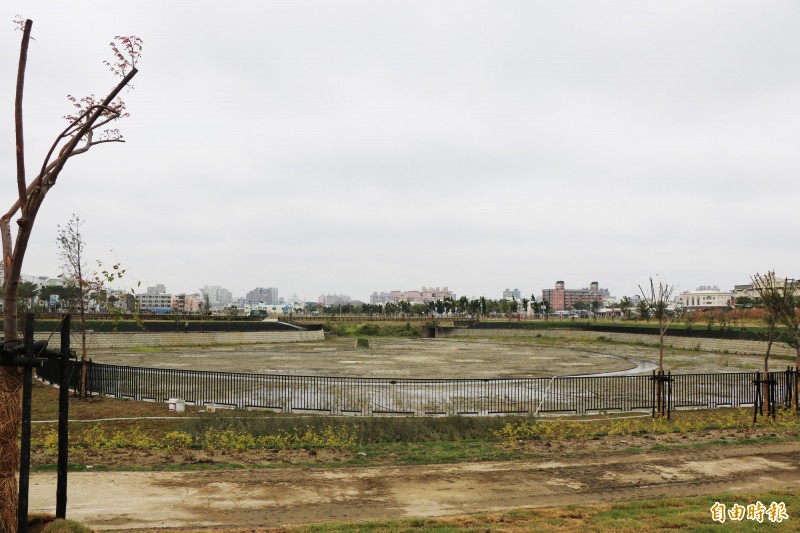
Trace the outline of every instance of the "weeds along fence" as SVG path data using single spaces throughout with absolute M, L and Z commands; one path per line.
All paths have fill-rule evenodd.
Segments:
M 120 398 L 162 402 L 178 397 L 191 405 L 207 405 L 244 409 L 264 409 L 292 413 L 377 416 L 382 415 L 484 415 L 577 414 L 616 411 L 652 410 L 655 403 L 654 375 L 535 378 L 467 379 L 406 379 L 273 375 L 132 367 L 88 362 L 87 393 Z M 758 372 L 737 373 L 673 374 L 670 384 L 670 402 L 673 409 L 753 405 L 757 396 L 753 381 L 761 378 Z M 772 373 L 777 403 L 788 405 L 795 380 L 793 369 Z M 54 384 L 58 379 L 56 364 L 37 370 L 41 379 Z M 80 362 L 71 362 L 71 388 L 78 387 Z

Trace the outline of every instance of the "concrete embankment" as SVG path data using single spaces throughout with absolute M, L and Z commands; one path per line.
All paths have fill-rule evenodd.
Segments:
M 87 332 L 87 348 L 94 349 L 119 348 L 149 346 L 194 346 L 287 343 L 310 341 L 324 341 L 324 334 L 322 330 L 311 331 L 297 330 L 288 331 L 263 331 L 199 332 L 182 333 L 172 332 L 122 332 L 118 333 L 98 332 Z M 60 334 L 57 332 L 50 337 L 45 333 L 36 333 L 36 340 L 44 340 L 49 338 L 48 346 L 53 349 L 60 349 Z M 77 332 L 72 335 L 71 345 L 74 347 L 80 343 L 79 336 Z
M 519 336 L 534 336 L 564 338 L 596 339 L 600 337 L 614 341 L 652 345 L 658 345 L 658 335 L 628 333 L 584 331 L 565 329 L 538 329 L 534 330 L 514 329 L 480 329 L 458 328 L 440 328 L 447 331 L 441 336 L 467 337 L 506 336 L 510 337 Z M 695 337 L 681 337 L 666 335 L 664 345 L 675 348 L 719 353 L 748 354 L 764 354 L 768 344 L 762 341 Z M 774 343 L 771 350 L 771 354 L 796 356 L 796 349 L 782 343 Z

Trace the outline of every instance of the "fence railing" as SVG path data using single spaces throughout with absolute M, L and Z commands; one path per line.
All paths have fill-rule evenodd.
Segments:
M 655 383 L 652 375 L 536 378 L 465 379 L 404 379 L 254 374 L 119 366 L 89 362 L 86 391 L 91 394 L 161 402 L 177 397 L 193 405 L 212 405 L 243 409 L 268 409 L 291 413 L 313 413 L 339 415 L 487 415 L 550 413 L 579 414 L 608 411 L 652 410 L 655 402 Z M 671 408 L 706 408 L 753 405 L 756 400 L 756 392 L 753 382 L 760 378 L 757 372 L 671 374 Z M 776 384 L 776 397 L 779 403 L 788 403 L 795 380 L 796 370 L 770 373 Z M 57 368 L 46 366 L 38 371 L 40 378 L 51 383 L 58 381 Z M 72 362 L 71 387 L 78 387 L 80 362 Z

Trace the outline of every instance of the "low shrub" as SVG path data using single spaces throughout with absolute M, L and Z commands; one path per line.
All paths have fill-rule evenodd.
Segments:
M 376 336 L 380 334 L 381 330 L 380 326 L 370 323 L 361 323 L 356 326 L 355 331 L 355 335 L 372 336 Z
M 67 519 L 56 519 L 41 531 L 44 533 L 91 533 L 92 530 L 76 521 Z
M 747 429 L 753 427 L 751 410 L 747 409 L 723 410 L 698 415 L 694 413 L 675 413 L 671 419 L 646 417 L 628 418 L 613 418 L 606 420 L 582 422 L 564 419 L 526 420 L 506 423 L 499 429 L 491 433 L 494 439 L 507 445 L 514 446 L 521 441 L 532 440 L 550 440 L 574 438 L 584 438 L 601 435 L 612 435 L 623 436 L 630 435 L 702 432 L 712 429 Z M 779 428 L 787 432 L 800 433 L 800 417 L 791 409 L 779 410 L 775 419 L 767 417 L 759 419 L 758 426 Z

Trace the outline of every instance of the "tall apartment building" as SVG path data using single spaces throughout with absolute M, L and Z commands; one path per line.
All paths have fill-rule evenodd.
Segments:
M 521 294 L 520 290 L 515 288 L 513 291 L 507 288 L 503 291 L 503 299 L 508 300 L 514 299 L 519 300 L 521 299 Z
M 453 297 L 453 293 L 446 286 L 442 288 L 424 287 L 419 291 L 402 291 L 394 290 L 389 293 L 389 301 L 396 303 L 402 301 L 406 301 L 410 303 L 422 303 L 433 302 L 438 300 L 442 300 L 448 297 Z
M 575 304 L 579 302 L 585 303 L 591 306 L 595 301 L 600 303 L 597 305 L 602 305 L 604 297 L 609 297 L 609 293 L 608 289 L 600 289 L 598 282 L 592 282 L 588 288 L 576 289 L 566 289 L 564 281 L 557 281 L 553 289 L 542 289 L 542 298 L 547 300 L 550 304 L 551 311 L 559 311 L 572 309 Z
M 392 301 L 391 298 L 391 294 L 388 292 L 380 292 L 374 291 L 370 297 L 370 304 L 384 304 Z
M 325 294 L 319 296 L 318 303 L 324 306 L 330 306 L 345 305 L 349 304 L 353 301 L 351 297 L 341 294 Z
M 205 286 L 200 289 L 201 295 L 208 295 L 209 303 L 212 307 L 223 307 L 229 305 L 232 301 L 232 292 L 220 286 Z
M 279 300 L 278 293 L 278 289 L 273 287 L 268 288 L 258 287 L 246 293 L 245 300 L 245 305 L 256 305 L 260 303 L 271 305 L 277 305 Z

